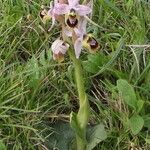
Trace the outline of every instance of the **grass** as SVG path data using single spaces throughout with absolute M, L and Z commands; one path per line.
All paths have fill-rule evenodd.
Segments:
M 50 50 L 50 45 L 55 38 L 59 35 L 59 30 L 57 26 L 53 29 L 51 33 L 47 33 L 48 25 L 43 25 L 38 15 L 42 4 L 49 4 L 49 0 L 30 0 L 0 0 L 0 4 L 1 8 L 0 13 L 0 138 L 9 150 L 40 149 L 45 142 L 47 137 L 53 132 L 52 127 L 43 125 L 43 121 L 48 120 L 53 122 L 55 117 L 59 116 L 63 119 L 67 118 L 72 110 L 78 110 L 76 92 L 74 82 L 72 75 L 72 63 L 67 61 L 61 65 L 53 62 Z M 95 124 L 103 122 L 107 131 L 108 135 L 107 139 L 98 145 L 94 150 L 122 150 L 135 149 L 150 150 L 150 136 L 149 134 L 150 126 L 146 125 L 137 135 L 133 135 L 127 124 L 128 118 L 130 118 L 134 112 L 123 100 L 116 89 L 116 83 L 118 79 L 126 79 L 134 88 L 137 97 L 145 102 L 140 115 L 150 117 L 150 113 L 149 109 L 150 105 L 150 57 L 149 52 L 150 48 L 142 45 L 148 45 L 150 40 L 150 2 L 143 0 L 95 0 L 94 7 L 93 20 L 99 27 L 89 24 L 88 31 L 93 33 L 98 40 L 101 46 L 100 55 L 103 55 L 100 62 L 95 64 L 95 70 L 86 67 L 86 64 L 92 64 L 91 55 L 86 56 L 86 51 L 82 56 L 84 67 L 87 72 L 86 75 L 87 80 L 86 87 L 89 96 L 91 107 L 91 117 L 90 122 Z M 45 131 L 47 135 L 43 134 Z

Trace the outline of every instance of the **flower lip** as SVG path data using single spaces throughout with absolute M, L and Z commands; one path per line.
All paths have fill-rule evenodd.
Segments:
M 99 47 L 99 43 L 97 41 L 91 34 L 86 34 L 88 35 L 84 35 L 83 42 L 83 46 L 88 49 L 91 53 L 95 53 Z
M 87 44 L 88 42 L 92 50 L 96 49 L 100 46 L 99 45 L 97 41 L 94 37 L 89 37 L 88 41 L 87 39 Z
M 73 28 L 77 26 L 78 22 L 77 15 L 75 9 L 71 8 L 73 9 L 70 9 L 70 13 L 67 15 L 66 16 L 66 23 L 69 27 Z
M 76 27 L 78 23 L 78 19 L 76 18 L 68 18 L 66 21 L 66 23 L 68 26 L 72 28 Z

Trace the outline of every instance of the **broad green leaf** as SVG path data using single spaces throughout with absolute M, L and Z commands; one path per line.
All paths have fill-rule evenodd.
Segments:
M 137 108 L 137 101 L 138 103 L 135 92 L 133 88 L 126 80 L 120 79 L 117 81 L 117 86 L 118 90 L 120 93 L 122 97 L 126 104 L 127 104 L 133 108 L 134 108 L 135 111 Z
M 143 127 L 144 123 L 144 121 L 142 117 L 138 115 L 136 115 L 132 116 L 129 120 L 129 125 L 133 134 L 135 135 L 139 133 Z
M 150 115 L 145 115 L 147 116 L 143 116 L 144 122 L 144 126 L 150 129 Z
M 101 53 L 102 54 L 89 54 L 88 56 L 88 60 L 83 62 L 84 69 L 88 72 L 92 73 L 96 73 L 99 72 L 100 68 L 108 61 L 108 56 L 105 56 L 105 55 Z
M 6 146 L 4 144 L 1 140 L 0 142 L 0 150 L 7 150 Z
M 49 137 L 47 137 L 47 141 L 46 146 L 47 146 L 49 150 L 57 149 L 62 150 L 70 150 L 70 147 L 72 147 L 73 142 L 75 138 L 75 134 L 74 133 L 70 127 L 70 124 L 62 121 L 57 121 L 54 123 L 50 124 L 48 123 L 47 125 L 52 127 L 53 129 L 53 134 L 52 131 L 47 131 L 44 133 L 44 137 L 45 136 L 49 135 Z
M 100 124 L 96 126 L 88 131 L 87 138 L 88 143 L 87 146 L 86 150 L 91 150 L 98 144 L 102 141 L 106 139 L 107 137 L 106 130 L 105 132 L 104 125 Z

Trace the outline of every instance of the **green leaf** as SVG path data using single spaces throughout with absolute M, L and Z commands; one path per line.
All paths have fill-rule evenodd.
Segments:
M 143 127 L 144 123 L 144 121 L 142 117 L 138 115 L 136 115 L 132 116 L 129 120 L 129 125 L 133 134 L 135 135 L 139 133 Z
M 2 141 L 0 141 L 0 150 L 7 150 L 6 147 Z
M 137 113 L 139 113 L 143 107 L 144 103 L 144 101 L 142 100 L 138 100 L 137 105 Z
M 49 126 L 53 128 L 53 134 L 51 130 L 50 132 L 49 130 L 44 133 L 44 137 L 45 136 L 49 135 L 49 138 L 48 136 L 46 145 L 47 146 L 49 150 L 57 149 L 62 150 L 70 150 L 70 147 L 72 147 L 74 139 L 75 139 L 75 137 L 74 133 L 70 127 L 69 123 L 68 123 L 61 121 L 56 121 L 55 123 L 49 124 L 49 121 L 47 124 L 48 128 Z
M 39 66 L 37 58 L 33 55 L 33 56 L 30 60 L 27 65 L 27 68 L 25 68 L 29 71 L 30 75 L 29 76 L 30 80 L 30 84 L 29 85 L 34 88 L 36 89 L 38 84 L 39 84 L 40 76 Z
M 117 86 L 118 90 L 120 93 L 122 97 L 126 104 L 130 106 L 136 110 L 137 108 L 137 101 L 138 103 L 135 92 L 133 88 L 126 80 L 120 79 L 117 81 Z
M 92 128 L 88 131 L 87 138 L 88 143 L 87 146 L 86 150 L 91 150 L 98 144 L 102 141 L 106 139 L 107 137 L 106 130 L 105 132 L 104 125 L 100 124 L 98 125 L 93 128 Z
M 145 115 L 147 116 L 143 116 L 144 122 L 144 126 L 150 129 L 150 115 Z
M 98 72 L 103 65 L 108 61 L 108 56 L 105 56 L 105 55 L 101 53 L 102 54 L 89 54 L 88 56 L 88 60 L 83 62 L 84 69 L 88 72 L 93 73 L 93 74 Z
M 48 65 L 48 64 L 52 58 L 51 52 L 49 49 L 48 51 L 44 50 L 40 53 L 39 60 L 40 64 L 42 64 L 44 66 Z
M 70 124 L 72 128 L 78 136 L 82 139 L 86 141 L 86 139 L 84 139 L 84 135 L 82 131 L 79 126 L 77 118 L 77 114 L 73 112 L 71 112 L 70 117 Z

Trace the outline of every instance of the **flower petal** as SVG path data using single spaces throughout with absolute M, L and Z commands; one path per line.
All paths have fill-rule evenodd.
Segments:
M 74 44 L 75 54 L 77 59 L 78 59 L 81 53 L 82 47 L 82 41 L 79 37 L 75 42 Z
M 54 54 L 56 54 L 60 53 L 65 54 L 69 47 L 70 46 L 66 43 L 63 43 L 65 42 L 59 39 L 56 39 L 52 44 L 51 49 Z
M 69 5 L 65 4 L 63 4 L 57 3 L 54 7 L 54 13 L 59 15 L 68 13 L 69 11 Z
M 87 19 L 86 19 L 83 17 L 81 17 L 78 24 L 78 29 L 82 31 L 82 34 L 86 34 L 86 29 L 87 23 Z
M 70 7 L 74 7 L 75 5 L 79 4 L 79 0 L 68 0 L 69 5 Z
M 88 14 L 92 12 L 90 11 L 92 11 L 90 7 L 83 5 L 77 5 L 75 8 L 75 9 L 78 14 L 78 15 L 83 16 L 87 15 Z

